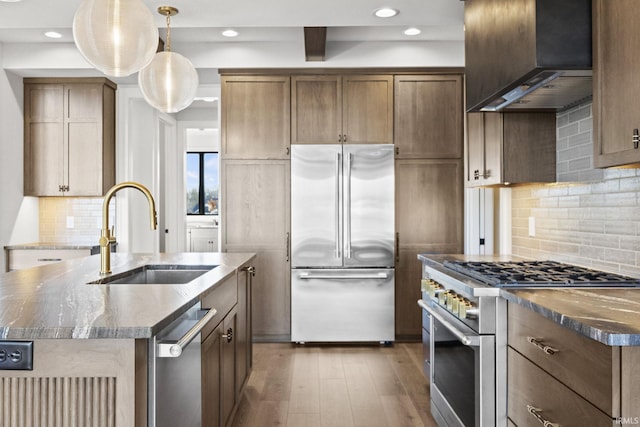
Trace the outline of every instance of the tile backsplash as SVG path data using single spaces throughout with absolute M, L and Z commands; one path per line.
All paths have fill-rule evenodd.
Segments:
M 640 169 L 592 169 L 593 149 L 591 104 L 586 104 L 557 115 L 558 134 L 557 154 L 558 158 L 558 183 L 549 185 L 529 185 L 512 188 L 512 253 L 526 257 L 563 261 L 594 268 L 640 277 Z M 534 218 L 535 230 L 530 230 L 530 217 Z
M 39 221 L 40 241 L 45 242 L 84 244 L 97 244 L 100 237 L 103 198 L 48 197 L 41 197 L 39 203 Z M 110 224 L 114 224 L 115 216 L 115 200 L 109 205 Z

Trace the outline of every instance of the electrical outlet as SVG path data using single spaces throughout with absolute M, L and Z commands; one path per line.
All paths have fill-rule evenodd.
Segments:
M 529 216 L 528 219 L 528 235 L 531 237 L 535 237 L 536 232 L 535 229 L 535 217 L 531 216 Z
M 66 227 L 69 229 L 73 229 L 74 227 L 74 217 L 72 216 L 67 216 L 66 219 Z
M 33 341 L 0 341 L 0 370 L 33 370 Z

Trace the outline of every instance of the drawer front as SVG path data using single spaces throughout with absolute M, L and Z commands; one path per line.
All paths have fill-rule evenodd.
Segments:
M 214 317 L 202 331 L 202 339 L 204 340 L 231 310 L 237 304 L 237 275 L 234 273 L 208 293 L 201 297 L 201 304 L 203 309 L 213 309 L 217 310 L 217 314 Z
M 620 375 L 616 374 L 620 368 L 619 348 L 608 346 L 587 338 L 559 325 L 535 312 L 516 304 L 508 303 L 508 344 L 553 376 L 582 396 L 611 417 L 620 417 Z M 545 351 L 545 345 L 552 348 Z
M 581 427 L 585 426 L 596 427 L 611 427 L 613 420 L 577 394 L 511 348 L 508 348 L 508 418 L 519 427 L 540 427 L 545 421 L 566 427 Z
M 8 266 L 9 270 L 16 270 L 40 266 L 91 255 L 91 251 L 87 249 L 13 249 L 9 251 L 9 261 Z

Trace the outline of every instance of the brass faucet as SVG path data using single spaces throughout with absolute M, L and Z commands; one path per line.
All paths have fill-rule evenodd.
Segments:
M 110 245 L 116 242 L 116 239 L 109 227 L 108 208 L 111 199 L 116 192 L 124 188 L 135 188 L 142 192 L 147 198 L 149 203 L 151 224 L 153 230 L 157 229 L 157 219 L 154 199 L 149 190 L 141 184 L 134 182 L 122 182 L 110 188 L 105 195 L 103 203 L 102 214 L 102 223 L 101 236 L 99 241 L 100 249 L 101 265 L 100 274 L 105 275 L 111 273 L 110 264 Z

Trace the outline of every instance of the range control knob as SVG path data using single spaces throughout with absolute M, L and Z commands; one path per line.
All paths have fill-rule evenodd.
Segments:
M 467 318 L 472 319 L 476 318 L 478 314 L 478 310 L 473 303 L 465 299 L 459 306 L 458 315 L 459 318 L 463 319 Z

